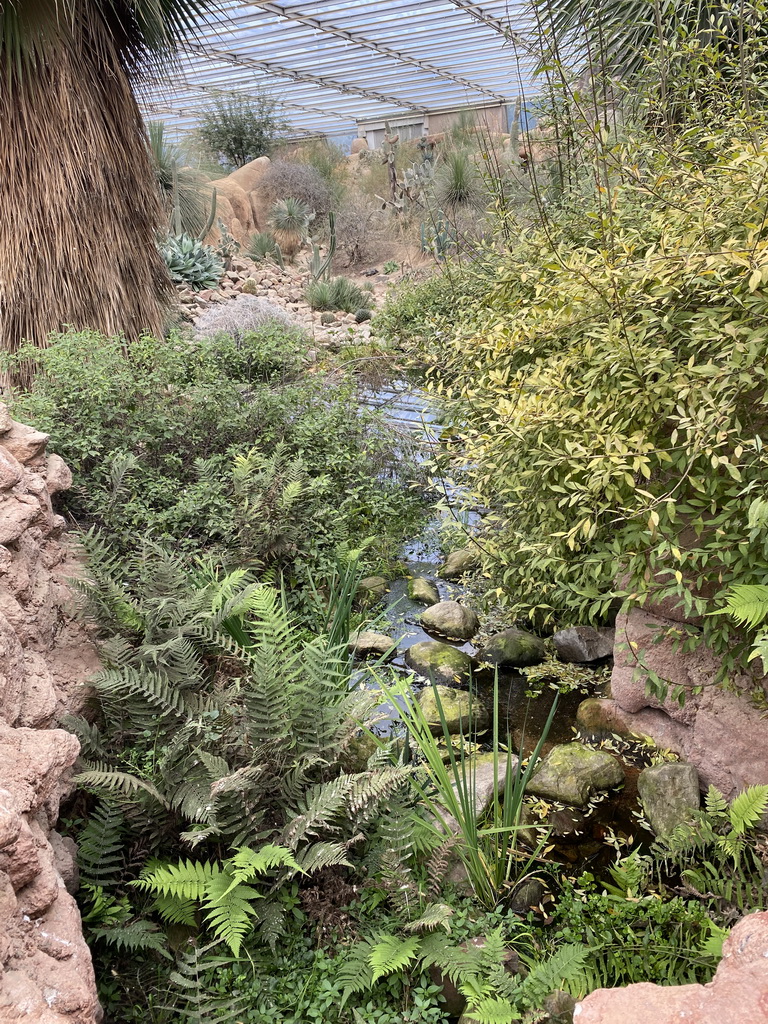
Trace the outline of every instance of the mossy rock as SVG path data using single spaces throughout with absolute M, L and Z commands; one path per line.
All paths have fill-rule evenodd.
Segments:
M 405 663 L 418 674 L 435 683 L 446 685 L 464 684 L 469 681 L 474 662 L 472 658 L 467 654 L 450 645 L 436 641 L 424 641 L 411 646 L 405 653 Z
M 495 665 L 502 669 L 510 669 L 535 665 L 544 661 L 546 652 L 543 641 L 535 635 L 515 627 L 511 627 L 491 636 L 485 644 L 481 653 L 481 658 L 483 662 Z
M 438 589 L 435 583 L 424 577 L 416 577 L 408 580 L 408 599 L 428 605 L 434 605 L 440 601 L 440 597 Z
M 444 686 L 427 687 L 420 692 L 417 699 L 431 732 L 436 735 L 443 735 L 443 727 L 438 706 L 439 699 L 447 731 L 453 735 L 481 732 L 488 726 L 489 720 L 488 710 L 475 696 L 466 691 Z
M 469 640 L 474 636 L 479 627 L 479 620 L 477 614 L 471 609 L 466 607 L 455 601 L 443 601 L 429 607 L 420 617 L 420 624 L 427 631 L 434 632 L 452 639 L 461 640 Z
M 438 576 L 443 579 L 450 580 L 459 578 L 466 573 L 480 567 L 480 557 L 478 551 L 468 548 L 463 548 L 450 553 L 438 571 Z
M 668 763 L 651 766 L 643 770 L 638 777 L 638 790 L 644 813 L 655 833 L 661 836 L 668 835 L 679 825 L 691 820 L 692 812 L 700 807 L 700 794 L 698 772 L 693 765 L 686 763 Z
M 379 576 L 371 576 L 363 579 L 359 582 L 357 590 L 357 595 L 366 605 L 382 599 L 388 591 L 389 587 L 387 580 L 383 577 Z
M 577 710 L 576 719 L 576 725 L 583 736 L 596 739 L 601 739 L 611 735 L 617 735 L 626 739 L 641 739 L 648 742 L 648 738 L 633 731 L 627 724 L 625 720 L 626 713 L 613 700 L 599 697 L 590 697 L 581 702 Z
M 394 656 L 397 649 L 397 640 L 387 635 L 369 630 L 359 630 L 351 635 L 348 646 L 351 653 L 358 658 L 364 658 L 370 656 Z
M 607 751 L 594 750 L 578 742 L 554 746 L 537 768 L 527 787 L 529 794 L 575 806 L 585 806 L 593 793 L 608 790 L 620 785 L 624 780 L 624 771 L 619 761 Z

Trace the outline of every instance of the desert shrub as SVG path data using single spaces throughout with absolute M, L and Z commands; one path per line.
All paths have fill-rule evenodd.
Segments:
M 172 280 L 177 284 L 184 284 L 197 291 L 217 286 L 224 270 L 224 263 L 212 247 L 206 245 L 199 240 L 186 235 L 172 236 L 168 237 L 161 247 L 161 251 Z
M 306 163 L 275 159 L 258 182 L 257 191 L 264 202 L 270 205 L 289 198 L 298 200 L 319 218 L 325 216 L 332 209 L 332 195 L 328 184 L 317 170 Z
M 82 526 L 95 525 L 120 557 L 127 557 L 148 536 L 187 552 L 209 551 L 225 563 L 270 564 L 283 568 L 287 588 L 306 582 L 310 566 L 320 572 L 338 543 L 349 537 L 379 537 L 369 556 L 373 564 L 390 541 L 403 533 L 419 514 L 419 497 L 401 486 L 413 471 L 393 455 L 393 446 L 381 419 L 358 409 L 352 383 L 337 376 L 330 382 L 322 375 L 299 377 L 300 335 L 273 324 L 235 339 L 221 333 L 215 339 L 145 338 L 130 347 L 92 332 L 58 334 L 45 351 L 24 350 L 16 360 L 37 359 L 37 374 L 32 390 L 14 398 L 16 415 L 56 436 L 54 448 L 73 469 L 77 485 L 63 496 L 64 507 Z
M 379 221 L 380 213 L 372 201 L 358 194 L 347 198 L 336 215 L 337 248 L 339 255 L 343 257 L 346 267 L 372 260 L 381 242 L 382 233 Z
M 202 113 L 198 133 L 205 144 L 226 167 L 239 167 L 261 156 L 268 155 L 287 124 L 280 111 L 279 100 L 265 92 L 253 91 L 246 95 L 233 95 L 214 99 L 208 108 Z
M 308 285 L 305 292 L 305 300 L 314 310 L 342 310 L 346 312 L 355 312 L 364 308 L 369 308 L 372 302 L 371 295 L 346 278 L 341 277 L 326 281 L 311 281 Z
M 261 297 L 246 295 L 242 295 L 223 304 L 211 306 L 198 317 L 196 324 L 196 332 L 199 337 L 212 336 L 221 332 L 240 338 L 246 333 L 259 332 L 266 328 L 283 328 L 286 335 L 294 337 L 297 344 L 300 340 L 300 332 L 296 320 L 282 307 Z M 280 337 L 278 332 L 274 337 Z
M 760 438 L 765 425 L 760 396 L 765 378 L 768 244 L 756 230 L 765 202 L 761 184 L 768 167 L 768 146 L 696 129 L 679 138 L 675 155 L 656 156 L 654 139 L 634 138 L 632 150 L 617 151 L 608 225 L 598 211 L 599 198 L 578 217 L 583 241 L 574 243 L 572 226 L 551 218 L 544 228 L 525 231 L 517 247 L 500 262 L 493 284 L 471 323 L 454 335 L 432 377 L 448 397 L 448 409 L 460 435 L 461 457 L 480 501 L 494 508 L 496 535 L 490 542 L 499 595 L 519 613 L 540 619 L 565 614 L 576 620 L 606 616 L 616 595 L 640 602 L 670 598 L 697 615 L 721 606 L 728 585 L 758 580 L 768 571 L 766 533 L 749 526 L 745 494 L 762 494 L 768 484 L 768 464 Z M 732 625 L 722 617 L 705 617 L 702 632 L 725 657 L 726 671 L 741 663 Z

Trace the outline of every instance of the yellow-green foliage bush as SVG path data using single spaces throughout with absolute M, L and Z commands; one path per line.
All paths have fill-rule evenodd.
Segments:
M 495 511 L 495 533 L 485 544 L 500 596 L 532 619 L 605 617 L 616 594 L 642 603 L 677 594 L 684 609 L 701 614 L 717 606 L 729 583 L 763 580 L 768 572 L 768 532 L 749 518 L 749 503 L 768 488 L 768 462 L 764 450 L 768 341 L 768 141 L 737 142 L 712 135 L 662 161 L 649 147 L 613 154 L 615 165 L 591 212 L 582 212 L 577 223 L 556 220 L 524 234 L 514 251 L 501 258 L 490 293 L 471 330 L 459 330 L 432 372 L 432 387 L 441 394 L 460 437 L 457 450 L 479 499 Z M 730 646 L 726 620 L 705 619 L 705 632 L 720 650 Z

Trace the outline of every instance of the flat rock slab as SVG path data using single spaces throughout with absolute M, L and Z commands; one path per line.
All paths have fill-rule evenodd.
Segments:
M 604 751 L 594 750 L 577 742 L 554 746 L 540 764 L 526 788 L 529 794 L 575 806 L 585 806 L 593 793 L 611 789 L 624 782 L 624 774 L 621 764 L 614 756 Z
M 694 765 L 682 763 L 669 763 L 651 766 L 643 770 L 638 777 L 638 791 L 645 815 L 654 831 L 658 835 L 668 835 L 680 824 L 690 820 L 692 811 L 700 806 L 700 793 L 698 773 Z
M 511 627 L 491 636 L 484 646 L 480 656 L 482 661 L 497 666 L 502 669 L 510 669 L 535 665 L 541 663 L 545 657 L 545 649 L 543 641 L 535 635 L 515 627 Z
M 448 644 L 437 641 L 424 641 L 411 646 L 405 653 L 405 663 L 418 674 L 437 684 L 450 685 L 468 684 L 474 663 L 469 655 Z
M 424 577 L 416 577 L 409 580 L 407 593 L 410 600 L 429 605 L 437 604 L 440 600 L 438 588 L 434 582 Z
M 368 630 L 363 630 L 352 634 L 349 641 L 349 650 L 355 657 L 362 658 L 370 656 L 394 656 L 397 649 L 397 641 L 388 635 Z
M 434 735 L 444 735 L 445 730 L 451 735 L 475 733 L 484 731 L 488 726 L 489 718 L 488 711 L 476 696 L 466 691 L 444 686 L 436 685 L 423 689 L 417 699 L 431 731 Z
M 478 552 L 468 548 L 456 550 L 448 555 L 445 561 L 438 571 L 438 577 L 447 580 L 456 579 L 480 566 L 480 557 Z
M 572 663 L 588 663 L 605 659 L 613 654 L 615 635 L 615 631 L 611 628 L 606 627 L 596 628 L 587 625 L 567 628 L 556 632 L 553 637 L 554 646 L 561 661 Z
M 426 609 L 420 618 L 420 625 L 429 632 L 434 632 L 451 639 L 464 640 L 470 640 L 475 634 L 479 627 L 479 620 L 477 615 L 473 610 L 462 605 L 456 601 L 442 601 Z

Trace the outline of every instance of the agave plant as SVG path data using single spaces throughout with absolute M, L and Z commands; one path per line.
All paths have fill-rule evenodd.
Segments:
M 213 248 L 204 244 L 198 239 L 183 234 L 179 236 L 169 236 L 162 248 L 162 254 L 171 277 L 175 284 L 184 284 L 195 290 L 200 290 L 217 286 L 224 270 L 224 264 Z
M 214 3 L 210 0 L 165 0 L 160 4 L 139 0 L 120 4 L 96 0 L 19 0 L 0 6 L 0 198 L 0 272 L 4 295 L 0 316 L 0 347 L 13 352 L 23 338 L 42 345 L 48 333 L 63 323 L 136 338 L 145 330 L 162 330 L 163 304 L 168 295 L 168 278 L 154 241 L 163 217 L 144 129 L 132 87 L 147 70 L 154 73 L 172 57 L 179 40 L 194 29 L 195 19 Z
M 314 218 L 314 214 L 307 205 L 297 199 L 290 197 L 279 201 L 273 206 L 270 216 L 270 222 L 273 227 L 276 241 L 284 255 L 291 259 L 298 251 L 306 237 L 309 225 Z

